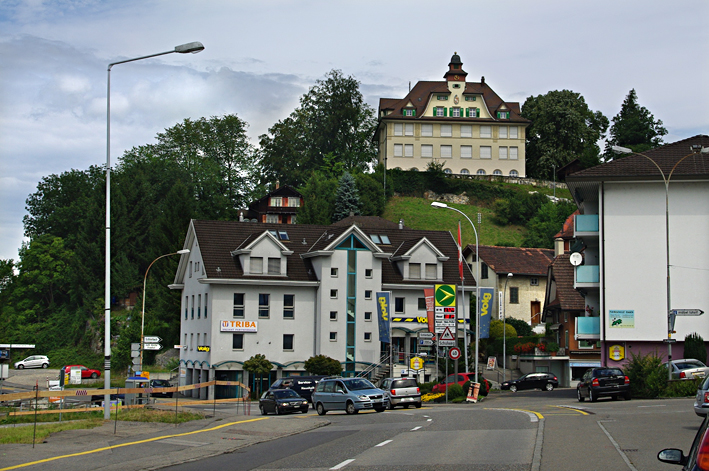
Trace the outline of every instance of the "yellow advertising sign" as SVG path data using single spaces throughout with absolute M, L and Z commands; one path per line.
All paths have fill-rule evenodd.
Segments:
M 609 348 L 609 358 L 615 361 L 620 361 L 624 359 L 625 357 L 624 347 L 620 345 L 611 345 Z
M 417 371 L 423 368 L 423 359 L 419 357 L 412 357 L 410 360 L 410 369 L 416 370 Z
M 456 285 L 440 284 L 442 285 L 435 285 L 434 298 L 435 302 L 435 306 L 442 307 L 452 307 L 456 306 Z

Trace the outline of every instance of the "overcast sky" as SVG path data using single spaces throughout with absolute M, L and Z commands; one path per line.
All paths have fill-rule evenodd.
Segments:
M 636 89 L 640 103 L 668 128 L 667 143 L 709 131 L 709 27 L 709 4 L 706 0 L 542 1 L 468 1 L 449 3 L 416 0 L 388 1 L 150 0 L 95 1 L 91 0 L 0 0 L 0 259 L 15 258 L 22 242 L 25 201 L 44 176 L 106 163 L 106 72 L 108 63 L 168 51 L 183 43 L 200 40 L 207 48 L 199 54 L 174 54 L 113 67 L 111 74 L 111 144 L 112 164 L 129 148 L 154 142 L 155 135 L 183 120 L 234 113 L 250 124 L 249 135 L 254 143 L 271 125 L 289 115 L 308 88 L 334 68 L 358 79 L 367 102 L 376 109 L 380 97 L 402 98 L 417 80 L 441 80 L 453 52 L 459 53 L 470 82 L 482 77 L 505 100 L 523 103 L 527 97 L 567 88 L 583 95 L 591 109 L 613 118 L 631 87 Z

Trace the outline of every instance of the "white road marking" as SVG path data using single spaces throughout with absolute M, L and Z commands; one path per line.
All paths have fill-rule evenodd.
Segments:
M 337 470 L 342 468 L 355 461 L 354 459 L 348 459 L 335 466 L 329 469 L 332 470 Z
M 657 407 L 666 407 L 666 405 L 662 404 L 658 405 L 654 405 L 642 406 L 638 406 L 638 408 L 642 408 Z
M 414 428 L 410 431 L 415 431 L 422 428 L 420 427 L 422 426 L 418 426 Z
M 432 419 L 428 418 L 430 419 L 427 419 L 428 422 L 432 421 Z
M 381 447 L 386 445 L 392 442 L 394 440 L 385 440 L 387 441 L 382 442 L 379 444 L 374 447 Z
M 634 467 L 624 452 L 620 448 L 617 442 L 613 439 L 611 435 L 602 424 L 599 420 L 597 423 L 609 439 L 615 448 L 627 465 L 631 471 L 637 471 L 637 468 Z M 607 422 L 614 422 L 614 420 L 610 420 Z

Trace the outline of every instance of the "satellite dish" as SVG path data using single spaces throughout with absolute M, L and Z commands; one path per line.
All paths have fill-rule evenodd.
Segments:
M 573 266 L 577 266 L 581 264 L 583 260 L 582 256 L 579 252 L 575 252 L 570 255 L 570 262 Z

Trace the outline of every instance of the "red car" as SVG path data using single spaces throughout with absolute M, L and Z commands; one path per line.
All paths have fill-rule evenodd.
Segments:
M 101 376 L 101 371 L 99 370 L 87 368 L 86 366 L 82 365 L 67 365 L 61 370 L 69 373 L 72 368 L 81 368 L 81 375 L 82 379 L 88 378 L 95 379 Z
M 451 374 L 447 376 L 445 380 L 440 383 L 433 386 L 432 391 L 434 393 L 445 393 L 448 387 L 453 384 L 458 384 L 462 387 L 467 381 L 475 382 L 475 373 L 473 372 L 471 373 L 458 373 L 456 382 L 455 374 Z M 486 379 L 482 377 L 482 374 L 478 373 L 478 379 L 482 382 L 488 383 Z M 490 390 L 486 383 L 485 387 L 485 391 Z

